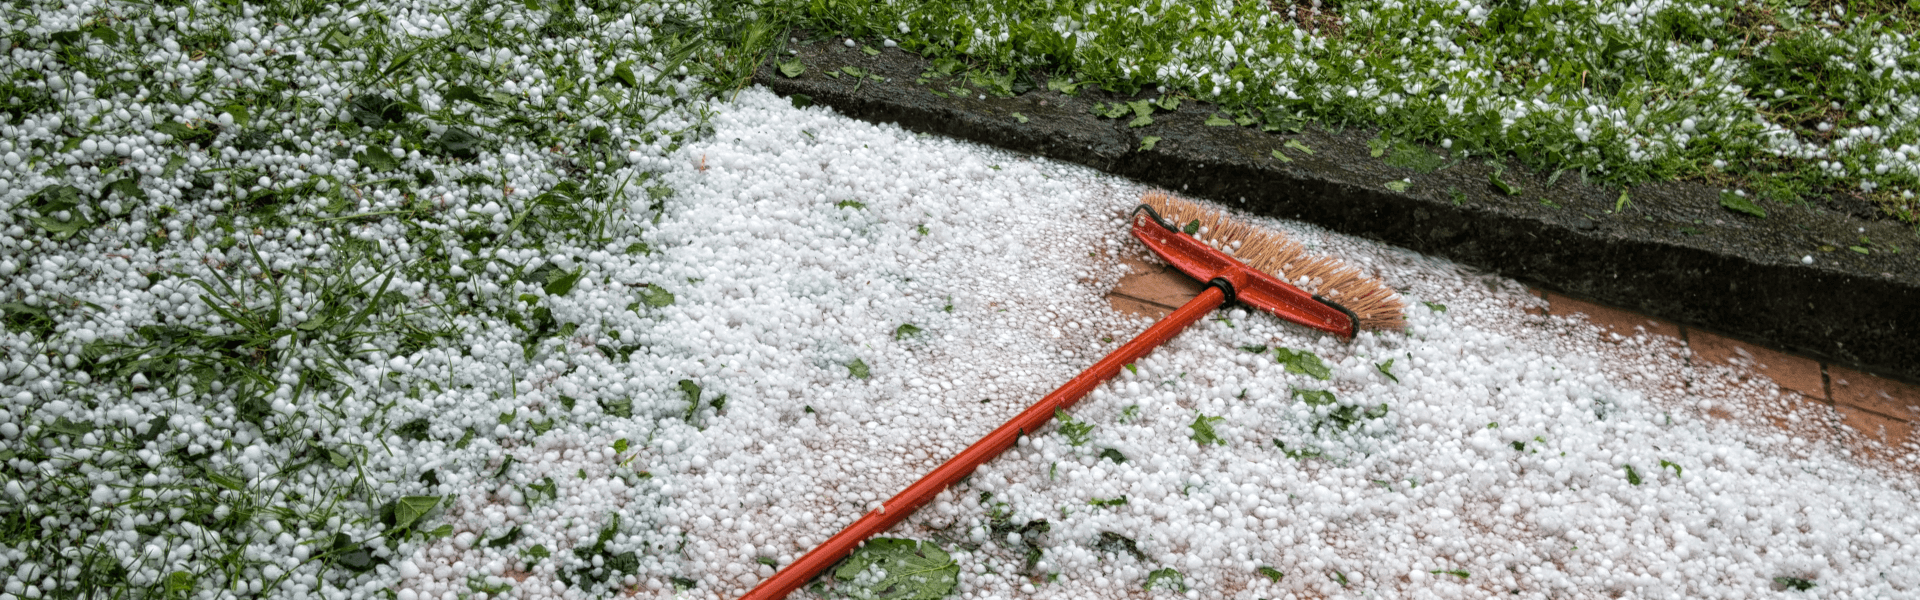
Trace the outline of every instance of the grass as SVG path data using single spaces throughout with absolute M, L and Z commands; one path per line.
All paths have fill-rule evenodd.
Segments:
M 382 591 L 372 574 L 421 543 L 453 533 L 440 519 L 456 467 L 409 471 L 408 452 L 499 452 L 493 426 L 462 415 L 415 414 L 423 398 L 479 394 L 487 379 L 456 370 L 452 359 L 395 370 L 391 356 L 466 356 L 473 333 L 508 326 L 522 351 L 504 361 L 523 365 L 563 351 L 583 324 L 555 320 L 550 305 L 581 281 L 581 268 L 528 267 L 527 258 L 602 247 L 642 259 L 649 253 L 628 213 L 636 204 L 657 215 L 672 192 L 628 160 L 665 155 L 706 129 L 707 103 L 746 84 L 781 22 L 732 3 L 675 8 L 621 0 L 450 3 L 402 13 L 378 4 L 284 0 L 258 3 L 163 1 L 80 9 L 57 3 L 17 2 L 8 8 L 10 56 L 0 60 L 0 128 L 5 126 L 9 236 L 3 314 L 9 399 L 0 415 L 0 568 L 33 597 L 187 597 L 331 590 L 362 598 Z M 617 514 L 594 538 L 559 556 L 538 545 L 520 552 L 566 563 L 565 575 L 611 585 L 634 567 L 633 543 L 608 541 L 649 526 L 621 523 Z M 533 415 L 515 424 L 539 437 L 573 417 Z M 649 285 L 637 302 L 655 308 L 673 303 L 671 292 Z M 555 494 L 551 478 L 528 485 L 529 497 Z M 607 356 L 632 354 L 615 330 Z M 500 581 L 474 580 L 473 591 L 503 592 Z M 529 547 L 510 534 L 489 544 Z M 638 412 L 615 400 L 603 412 Z
M 1920 41 L 1907 32 L 1920 28 L 1920 4 L 1905 1 L 1687 0 L 1648 15 L 1631 3 L 1497 1 L 1483 4 L 1395 0 L 1307 3 L 1255 0 L 1232 2 L 1083 2 L 990 0 L 962 3 L 820 0 L 783 4 L 803 15 L 797 24 L 878 44 L 883 38 L 932 59 L 938 70 L 1006 95 L 1037 72 L 1050 73 L 1049 85 L 1065 91 L 1088 85 L 1122 93 L 1159 93 L 1160 102 L 1188 98 L 1222 104 L 1219 122 L 1278 131 L 1315 123 L 1331 128 L 1378 128 L 1390 160 L 1432 169 L 1432 160 L 1410 150 L 1413 143 L 1464 155 L 1508 157 L 1540 172 L 1577 174 L 1589 182 L 1622 187 L 1648 181 L 1687 180 L 1752 191 L 1767 203 L 1806 203 L 1840 195 L 1870 202 L 1886 217 L 1920 225 L 1920 112 Z

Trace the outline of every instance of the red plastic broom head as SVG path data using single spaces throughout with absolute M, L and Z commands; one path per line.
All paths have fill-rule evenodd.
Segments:
M 1308 255 L 1304 247 L 1282 235 L 1243 222 L 1156 189 L 1147 193 L 1141 202 L 1151 211 L 1136 211 L 1133 234 L 1171 264 L 1201 282 L 1222 279 L 1231 286 L 1235 299 L 1303 325 L 1351 337 L 1358 329 L 1397 330 L 1404 326 L 1403 299 L 1378 280 L 1333 257 Z

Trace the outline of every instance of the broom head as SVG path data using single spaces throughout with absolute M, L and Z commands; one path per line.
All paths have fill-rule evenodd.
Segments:
M 1133 234 L 1169 263 L 1199 281 L 1226 283 L 1234 299 L 1306 326 L 1351 338 L 1359 330 L 1398 330 L 1404 326 L 1403 299 L 1378 280 L 1334 258 L 1308 255 L 1304 247 L 1283 235 L 1241 222 L 1225 214 L 1157 190 L 1147 192 L 1133 220 Z

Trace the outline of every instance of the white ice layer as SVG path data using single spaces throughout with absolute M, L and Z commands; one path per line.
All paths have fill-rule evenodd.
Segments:
M 1748 598 L 1774 595 L 1780 577 L 1814 581 L 1811 597 L 1896 598 L 1920 591 L 1914 478 L 1860 466 L 1829 432 L 1838 421 L 1733 368 L 1692 364 L 1679 344 L 1660 338 L 1609 338 L 1584 323 L 1527 313 L 1542 303 L 1512 282 L 1415 254 L 1286 222 L 1260 220 L 1316 248 L 1368 267 L 1413 301 L 1406 334 L 1367 334 L 1347 343 L 1236 309 L 1199 324 L 1069 412 L 1095 427 L 1091 442 L 1076 448 L 1050 427 L 989 465 L 890 535 L 942 540 L 962 564 L 961 598 L 1137 598 L 1149 570 L 1177 568 L 1194 598 L 1406 597 L 1411 598 Z M 800 109 L 757 87 L 723 110 L 710 139 L 683 148 L 666 180 L 679 190 L 649 240 L 657 252 L 647 278 L 685 284 L 647 337 L 657 372 L 628 374 L 629 389 L 668 390 L 687 377 L 728 398 L 719 414 L 660 419 L 639 459 L 667 497 L 658 525 L 686 544 L 670 556 L 697 585 L 681 592 L 660 574 L 634 579 L 642 595 L 731 598 L 774 571 L 756 558 L 786 564 L 1143 328 L 1101 299 L 1123 273 L 1118 257 L 1139 253 L 1120 219 L 1144 188 L 1085 170 Z M 1250 345 L 1313 351 L 1332 369 L 1328 381 L 1289 371 Z M 988 538 L 994 516 L 1017 525 L 1044 518 L 1051 530 L 1032 539 L 1042 558 L 1028 569 L 1022 539 Z M 594 515 L 607 496 L 561 497 L 552 514 Z M 572 472 L 575 463 L 533 450 L 521 457 L 530 468 Z M 552 572 L 540 565 L 515 597 L 540 597 Z M 1107 531 L 1136 541 L 1143 561 L 1100 541 Z M 1198 445 L 1193 424 L 1209 416 L 1222 445 Z M 1331 391 L 1338 403 L 1312 408 L 1292 390 Z M 547 530 L 555 518 L 511 514 L 502 521 Z M 578 524 L 556 540 L 592 537 Z M 461 574 L 421 575 L 422 585 Z M 849 375 L 857 359 L 871 378 Z M 1109 448 L 1129 459 L 1095 458 Z M 1124 506 L 1089 505 L 1126 496 Z

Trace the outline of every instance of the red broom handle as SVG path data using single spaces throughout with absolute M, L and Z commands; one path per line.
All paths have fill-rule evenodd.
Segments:
M 1218 287 L 1208 286 L 1197 296 L 1106 357 L 885 502 L 881 508 L 871 511 L 831 538 L 741 596 L 741 600 L 776 600 L 785 597 L 820 572 L 846 556 L 867 539 L 896 525 L 980 466 L 1016 444 L 1021 435 L 1038 430 L 1051 419 L 1057 410 L 1069 407 L 1129 364 L 1136 362 L 1224 303 L 1225 295 Z

